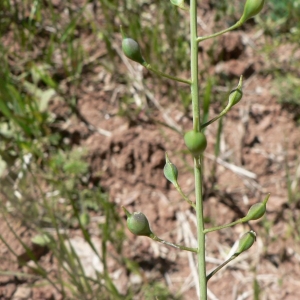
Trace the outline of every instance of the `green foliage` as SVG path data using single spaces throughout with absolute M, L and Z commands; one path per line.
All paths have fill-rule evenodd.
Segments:
M 266 15 L 262 17 L 264 18 L 264 22 L 260 22 L 261 27 L 264 29 L 264 33 L 271 36 L 276 39 L 286 42 L 287 39 L 294 42 L 299 42 L 300 32 L 299 18 L 300 10 L 300 0 L 291 0 L 283 1 L 269 0 L 267 2 L 267 6 Z
M 260 299 L 261 289 L 261 288 L 257 279 L 254 279 L 253 282 L 254 300 L 258 300 Z
M 215 8 L 216 12 L 216 21 L 219 21 L 225 18 L 231 23 L 233 24 L 239 18 L 235 18 L 235 13 L 238 6 L 239 12 L 242 12 L 242 3 L 233 3 L 233 1 L 224 1 L 212 0 L 210 2 L 213 8 Z
M 114 32 L 119 32 L 119 26 L 122 25 L 126 36 L 133 38 L 139 43 L 146 61 L 148 61 L 155 66 L 164 66 L 173 71 L 180 69 L 188 69 L 189 58 L 186 53 L 189 51 L 189 45 L 186 36 L 188 32 L 186 27 L 187 21 L 183 20 L 177 8 L 172 6 L 169 1 L 161 1 L 157 0 L 151 1 L 139 1 L 111 0 L 113 1 L 100 0 L 106 19 L 110 24 L 107 28 L 107 32 L 103 33 L 108 37 Z M 155 15 L 155 24 L 151 21 L 153 12 Z M 113 17 L 117 12 L 119 19 Z M 162 36 L 165 37 L 162 45 Z M 146 7 L 151 9 L 145 9 Z
M 282 32 L 287 32 L 293 30 L 293 28 L 299 30 L 299 23 L 300 5 L 300 1 L 298 0 L 288 0 L 284 1 L 268 0 L 268 4 L 270 8 L 268 15 L 268 18 L 273 22 L 276 27 L 276 30 L 280 30 Z
M 38 279 L 43 279 L 67 299 L 133 299 L 131 286 L 127 295 L 120 295 L 107 269 L 107 260 L 113 260 L 130 272 L 139 273 L 139 267 L 124 259 L 122 254 L 124 238 L 123 223 L 115 205 L 108 200 L 108 195 L 96 184 L 91 187 L 89 180 L 89 164 L 87 160 L 87 151 L 73 144 L 68 139 L 60 126 L 61 120 L 50 112 L 49 105 L 53 97 L 67 107 L 66 118 L 76 118 L 77 87 L 89 70 L 90 66 L 102 62 L 90 60 L 86 53 L 86 36 L 95 35 L 97 43 L 102 40 L 106 42 L 108 54 L 113 56 L 115 64 L 120 63 L 112 46 L 111 36 L 118 33 L 120 24 L 114 23 L 116 13 L 119 20 L 124 20 L 128 34 L 136 36 L 136 28 L 127 22 L 128 13 L 138 25 L 136 13 L 144 3 L 123 1 L 124 7 L 117 1 L 98 1 L 104 13 L 103 25 L 100 29 L 98 21 L 86 5 L 76 6 L 72 0 L 63 1 L 61 5 L 55 5 L 50 1 L 21 1 L 13 5 L 7 0 L 2 0 L 0 4 L 0 58 L 1 62 L 0 75 L 0 138 L 1 218 L 9 224 L 9 217 L 18 220 L 34 234 L 31 241 L 35 245 L 47 248 L 52 254 L 58 269 L 54 282 L 51 274 L 40 264 L 33 251 L 10 226 L 9 229 L 22 249 L 36 265 L 35 269 Z M 103 272 L 96 272 L 96 278 L 89 276 L 67 232 L 75 229 L 103 266 Z M 152 46 L 147 52 L 155 50 L 161 30 L 152 31 L 151 21 L 148 25 L 148 31 L 157 36 L 155 40 L 142 41 Z M 95 245 L 90 229 L 91 222 L 101 241 L 101 248 Z M 0 233 L 0 239 L 14 256 L 15 251 Z M 90 216 L 97 214 L 100 220 L 95 223 Z M 115 250 L 114 257 L 107 248 L 108 245 Z M 177 37 L 170 37 L 174 44 Z M 29 262 L 22 260 L 22 266 Z M 147 290 L 147 283 L 141 285 Z M 165 5 L 157 1 L 155 5 Z M 125 103 L 124 112 L 129 106 Z M 160 47 L 154 51 L 162 51 Z M 93 42 L 88 45 L 93 48 Z M 112 68 L 109 64 L 106 69 Z
M 277 98 L 279 102 L 286 108 L 294 114 L 294 118 L 300 125 L 300 79 L 291 73 L 288 73 L 284 75 L 280 75 L 274 80 L 273 87 L 273 93 Z
M 181 298 L 182 297 L 177 297 L 172 295 L 163 285 L 159 283 L 154 282 L 148 286 L 145 287 L 143 292 L 144 294 L 145 300 L 151 300 L 155 299 L 162 300 L 180 300 Z

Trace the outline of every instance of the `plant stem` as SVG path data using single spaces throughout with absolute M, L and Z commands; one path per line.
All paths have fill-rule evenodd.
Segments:
M 196 205 L 189 199 L 187 195 L 185 195 L 180 186 L 178 185 L 179 184 L 175 185 L 175 187 L 184 200 L 188 202 L 194 209 L 196 209 Z
M 236 258 L 239 254 L 240 253 L 236 253 L 234 254 L 227 260 L 219 266 L 208 275 L 207 276 L 207 281 L 220 270 L 231 261 Z
M 243 24 L 238 21 L 238 22 L 229 28 L 228 28 L 216 33 L 202 37 L 197 37 L 197 42 L 200 42 L 205 40 L 208 39 L 219 36 L 223 34 L 233 30 L 241 26 Z
M 162 239 L 161 239 L 154 234 L 149 236 L 149 237 L 155 241 L 159 242 L 172 247 L 179 249 L 188 251 L 196 253 L 198 252 L 197 248 L 193 248 L 184 246 L 182 245 L 176 244 L 166 241 Z
M 193 126 L 195 131 L 200 131 L 200 111 L 199 102 L 198 67 L 198 54 L 197 31 L 197 0 L 191 0 L 190 5 L 190 22 L 191 56 L 191 93 L 192 99 L 193 121 Z
M 204 234 L 208 234 L 207 233 L 223 229 L 234 226 L 234 225 L 242 223 L 249 221 L 250 220 L 244 219 L 246 218 L 242 218 L 238 220 L 228 224 L 215 227 L 209 228 L 204 230 Z
M 151 71 L 160 76 L 163 77 L 179 82 L 180 82 L 191 85 L 191 81 L 186 79 L 181 78 L 170 75 L 167 74 L 162 72 L 155 69 L 149 64 L 146 63 L 142 65 L 144 66 L 144 67 L 150 71 Z
M 207 300 L 207 290 L 206 271 L 205 248 L 205 235 L 204 231 L 203 208 L 202 184 L 202 169 L 201 171 L 202 166 L 199 160 L 195 158 L 194 161 L 194 168 L 195 184 L 196 206 L 197 229 L 198 251 L 197 255 L 198 261 L 198 270 L 200 290 L 200 300 Z
M 202 186 L 202 181 L 201 158 L 194 158 L 194 167 L 195 185 L 196 207 L 197 229 L 198 251 L 197 255 L 198 263 L 198 268 L 200 292 L 200 300 L 207 300 L 207 287 L 206 272 L 205 249 L 205 236 L 204 232 L 203 209 Z M 197 29 L 197 0 L 190 0 L 190 29 L 191 51 L 191 91 L 193 115 L 193 128 L 196 132 L 200 130 L 200 111 L 199 102 L 198 69 L 198 52 Z
M 219 115 L 209 121 L 204 124 L 202 124 L 200 128 L 201 128 L 201 130 L 203 129 L 209 125 L 216 121 L 225 115 L 230 109 L 230 107 L 226 107 Z

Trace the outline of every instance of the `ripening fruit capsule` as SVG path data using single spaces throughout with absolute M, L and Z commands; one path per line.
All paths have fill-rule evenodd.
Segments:
M 268 194 L 263 201 L 264 202 L 257 203 L 251 206 L 247 214 L 244 219 L 244 221 L 256 220 L 260 218 L 265 214 L 266 210 L 266 205 L 268 200 L 270 196 L 270 194 Z
M 124 38 L 122 41 L 122 49 L 125 55 L 130 59 L 141 64 L 147 63 L 146 62 L 141 54 L 141 50 L 139 45 L 136 41 L 131 38 Z
M 230 92 L 229 98 L 228 105 L 230 108 L 236 104 L 240 101 L 243 95 L 242 86 L 243 78 L 241 75 L 238 86 L 235 89 Z
M 207 141 L 205 135 L 201 132 L 199 132 L 192 130 L 185 133 L 184 138 L 185 143 L 188 149 L 193 155 L 195 157 L 199 157 L 199 155 L 203 153 L 207 146 Z
M 239 241 L 239 243 L 238 248 L 236 252 L 237 254 L 241 254 L 243 252 L 247 250 L 253 245 L 256 240 L 256 233 L 253 231 L 249 231 L 243 235 Z
M 172 163 L 170 161 L 166 152 L 166 163 L 163 171 L 165 176 L 170 182 L 176 186 L 177 185 L 178 171 L 177 167 Z
M 249 210 L 245 218 L 248 220 L 256 220 L 260 218 L 265 214 L 266 210 L 266 205 L 263 203 L 257 203 L 253 205 L 252 205 Z
M 127 216 L 127 226 L 128 228 L 133 234 L 141 236 L 149 236 L 153 235 L 153 234 L 150 228 L 149 222 L 147 218 L 143 213 L 139 212 L 135 212 L 132 214 L 127 211 L 125 207 L 122 207 Z
M 262 9 L 264 4 L 264 0 L 246 0 L 246 2 L 244 8 L 243 14 L 239 21 L 242 24 L 259 13 Z

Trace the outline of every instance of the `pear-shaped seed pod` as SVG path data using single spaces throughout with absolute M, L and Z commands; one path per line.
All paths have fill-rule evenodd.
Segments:
M 270 194 L 268 194 L 263 201 L 264 202 L 257 203 L 251 206 L 247 214 L 244 219 L 245 221 L 256 220 L 260 218 L 265 214 L 266 210 L 266 205 L 270 196 Z
M 242 86 L 242 79 L 243 77 L 241 75 L 238 86 L 230 92 L 228 104 L 229 107 L 230 105 L 230 108 L 236 104 L 240 101 L 243 95 Z
M 203 153 L 207 146 L 207 141 L 205 135 L 201 132 L 199 132 L 192 130 L 185 133 L 184 138 L 185 143 L 188 149 L 193 155 L 195 157 L 199 157 L 199 155 Z
M 127 224 L 128 228 L 133 234 L 141 236 L 148 236 L 148 237 L 152 234 L 153 234 L 150 228 L 150 226 L 147 218 L 143 213 L 139 212 L 134 212 L 134 213 L 130 215 L 127 219 Z
M 236 252 L 237 254 L 241 254 L 243 252 L 247 250 L 253 245 L 256 240 L 256 233 L 253 231 L 249 231 L 242 236 L 239 241 L 239 245 L 237 250 Z
M 178 171 L 177 167 L 172 163 L 170 161 L 167 154 L 166 152 L 166 163 L 164 167 L 164 174 L 168 181 L 169 180 L 172 184 L 177 185 Z
M 252 205 L 249 210 L 245 218 L 248 220 L 246 221 L 255 220 L 256 220 L 260 218 L 265 214 L 266 210 L 266 204 L 264 203 L 257 203 L 253 205 Z
M 259 13 L 262 9 L 264 4 L 264 0 L 247 0 L 245 4 L 243 14 L 239 21 L 242 24 Z
M 122 41 L 122 49 L 125 55 L 130 59 L 141 64 L 144 64 L 145 62 L 145 61 L 141 53 L 141 50 L 139 45 L 136 41 L 131 38 L 124 38 Z

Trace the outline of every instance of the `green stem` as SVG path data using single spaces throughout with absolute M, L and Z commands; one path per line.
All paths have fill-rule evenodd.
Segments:
M 200 292 L 200 300 L 207 300 L 207 287 L 206 272 L 205 249 L 205 239 L 204 228 L 203 207 L 202 184 L 202 166 L 200 158 L 194 158 L 195 193 L 196 199 L 196 207 L 197 229 L 198 250 L 197 254 L 198 264 L 198 269 Z M 200 130 L 200 115 L 199 96 L 198 73 L 198 52 L 197 29 L 197 0 L 190 0 L 190 28 L 191 50 L 191 91 L 193 115 L 193 128 L 196 132 Z
M 243 223 L 248 221 L 250 221 L 245 218 L 241 218 L 243 219 L 240 219 L 231 223 L 224 225 L 219 226 L 210 228 L 204 230 L 204 234 L 222 229 L 223 229 L 234 226 L 234 225 Z
M 243 77 L 241 74 L 239 81 L 238 86 L 230 92 L 227 106 L 226 106 L 220 114 L 214 118 L 204 124 L 201 125 L 200 129 L 202 130 L 209 125 L 225 115 L 231 108 L 241 100 L 243 94 L 242 93 L 242 89 Z
M 175 186 L 175 187 L 184 200 L 187 201 L 195 210 L 196 206 L 195 203 L 192 202 L 183 192 L 180 186 L 178 184 L 176 185 Z
M 203 129 L 217 120 L 222 117 L 229 111 L 231 107 L 229 106 L 227 106 L 220 114 L 206 123 L 201 125 L 201 130 Z
M 216 33 L 206 36 L 202 37 L 198 37 L 197 40 L 198 43 L 205 40 L 216 37 L 233 30 L 241 26 L 243 24 L 238 21 L 237 23 L 230 27 L 226 29 Z
M 236 253 L 234 254 L 227 260 L 219 266 L 208 275 L 207 275 L 206 279 L 207 281 L 214 275 L 222 268 L 226 265 L 231 261 L 236 258 L 239 254 L 240 253 Z
M 144 63 L 146 64 L 143 64 L 144 67 L 158 75 L 172 80 L 188 84 L 189 85 L 191 85 L 191 81 L 186 79 L 180 78 L 166 74 L 153 68 L 150 64 Z
M 149 237 L 155 241 L 159 242 L 172 247 L 179 249 L 188 251 L 196 253 L 198 252 L 197 248 L 193 248 L 184 246 L 182 245 L 176 244 L 166 241 L 162 239 L 161 239 L 154 234 L 151 234 Z
M 205 248 L 205 236 L 204 229 L 203 206 L 202 183 L 202 169 L 201 171 L 202 165 L 200 161 L 194 157 L 194 168 L 195 184 L 196 206 L 197 229 L 198 251 L 197 255 L 198 261 L 198 272 L 199 276 L 200 294 L 200 300 L 207 300 L 207 290 L 206 271 Z

